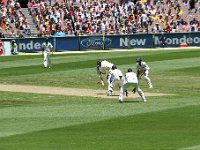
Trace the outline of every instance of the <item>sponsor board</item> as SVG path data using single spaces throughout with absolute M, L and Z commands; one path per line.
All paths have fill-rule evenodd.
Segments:
M 53 46 L 56 51 L 60 51 L 71 50 L 69 51 L 75 50 L 79 50 L 79 42 L 77 37 L 52 37 L 48 39 L 50 40 L 49 41 Z M 44 43 L 46 38 L 27 38 L 25 39 L 18 39 L 16 40 L 18 47 L 18 51 L 21 52 L 40 52 L 42 50 L 41 48 L 43 41 Z
M 18 43 L 18 47 L 20 51 L 30 51 L 35 50 L 36 51 L 41 50 L 41 47 L 42 43 L 38 42 L 30 41 L 26 43 Z
M 51 42 L 54 47 L 56 51 L 72 51 L 97 50 L 118 49 L 127 49 L 148 48 L 161 47 L 161 41 L 159 40 L 162 35 L 162 34 L 134 34 L 132 35 L 116 35 L 94 36 L 83 36 L 61 37 L 53 37 L 49 38 L 49 42 Z M 178 33 L 164 34 L 166 38 L 166 43 L 165 47 L 180 47 L 180 44 L 187 44 L 190 46 L 199 46 L 200 44 L 200 34 L 199 32 L 197 33 Z M 32 52 L 37 52 L 41 51 L 41 46 L 42 44 L 45 40 L 45 38 L 27 38 L 25 39 L 16 39 L 16 40 L 18 47 L 18 51 L 27 53 Z M 0 53 L 2 54 L 4 53 L 3 48 Z M 4 39 L 8 41 L 10 39 Z
M 120 47 L 125 46 L 125 47 L 132 46 L 136 46 L 139 45 L 137 46 L 142 45 L 144 46 L 146 44 L 146 40 L 148 39 L 136 39 L 124 38 L 120 38 Z
M 181 43 L 182 44 L 187 44 L 191 46 L 199 46 L 200 44 L 200 33 L 181 33 L 177 34 L 173 33 L 174 34 L 163 34 L 163 35 L 161 34 L 155 35 L 154 40 L 155 46 L 159 46 L 161 43 L 161 41 L 159 40 L 161 36 L 163 36 L 167 39 L 165 41 L 166 43 L 166 47 L 179 47 Z
M 106 37 L 98 36 L 94 37 L 96 36 L 92 37 L 85 37 L 87 38 L 82 37 L 80 43 L 82 49 L 105 49 L 105 48 L 110 46 L 112 44 L 112 40 Z
M 8 41 L 3 41 L 5 42 L 1 41 L 0 42 L 0 56 L 6 56 L 11 55 L 10 42 Z
M 112 40 L 112 44 L 107 48 L 114 49 L 126 49 L 143 48 L 152 48 L 153 46 L 153 39 L 151 34 L 135 34 L 131 35 L 117 35 L 113 36 L 115 35 L 110 36 L 112 35 L 107 36 L 108 38 Z
M 37 52 L 41 51 L 41 47 L 43 42 L 45 42 L 45 38 L 27 38 L 23 39 L 16 39 L 16 42 L 18 46 L 18 51 L 21 52 Z M 50 38 L 49 37 L 49 43 L 50 41 L 53 45 L 53 40 Z

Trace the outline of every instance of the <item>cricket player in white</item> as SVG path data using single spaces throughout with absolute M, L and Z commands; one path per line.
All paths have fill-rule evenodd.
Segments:
M 111 69 L 113 65 L 113 64 L 105 60 L 101 61 L 97 61 L 97 74 L 98 74 L 100 79 L 100 83 L 101 83 L 103 87 L 105 84 L 103 80 L 103 76 L 102 75 L 107 73 L 108 70 L 108 73 Z M 107 77 L 107 82 L 109 86 L 110 83 L 110 76 L 111 78 L 110 72 Z
M 110 83 L 108 87 L 108 91 L 107 95 L 110 96 L 112 95 L 114 85 L 116 85 L 116 83 L 119 87 L 120 91 L 122 90 L 123 82 L 123 75 L 121 71 L 122 70 L 116 69 L 118 68 L 114 65 L 113 65 L 111 70 L 110 71 L 111 78 L 110 79 Z
M 51 68 L 51 57 L 50 59 L 51 51 L 53 55 L 53 48 L 52 44 L 48 41 L 48 38 L 46 38 L 46 40 L 42 45 L 42 53 L 44 56 L 44 68 L 48 68 L 46 67 Z
M 146 62 L 143 62 L 141 58 L 137 58 L 136 61 L 137 75 L 139 81 L 142 75 L 143 76 L 144 74 L 144 79 L 145 79 L 147 83 L 149 88 L 153 88 L 152 83 L 149 77 L 148 78 L 149 73 L 149 69 L 150 69 Z
M 140 88 L 138 84 L 138 79 L 136 73 L 133 72 L 131 68 L 129 68 L 127 73 L 125 75 L 123 85 L 121 89 L 120 90 L 119 98 L 119 102 L 123 102 L 123 98 L 125 90 L 127 93 L 127 90 L 130 86 L 133 90 L 134 87 L 135 90 L 140 96 L 143 100 L 145 103 L 146 101 L 146 100 L 145 96 L 143 92 Z

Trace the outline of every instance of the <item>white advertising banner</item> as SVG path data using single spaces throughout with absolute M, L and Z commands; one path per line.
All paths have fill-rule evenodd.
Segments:
M 7 56 L 11 55 L 10 41 L 3 41 L 5 42 L 0 41 L 0 56 Z

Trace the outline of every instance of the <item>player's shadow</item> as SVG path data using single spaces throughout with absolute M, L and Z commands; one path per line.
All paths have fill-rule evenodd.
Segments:
M 139 100 L 135 100 L 130 97 L 131 98 L 127 97 L 124 97 L 124 99 L 123 103 L 140 103 L 143 101 Z M 119 97 L 119 94 L 115 93 L 117 94 L 114 93 L 110 96 L 106 96 L 106 93 L 104 92 L 100 92 L 102 93 L 96 93 L 98 97 L 99 96 L 103 96 L 105 98 L 106 97 L 111 98 L 115 98 Z
M 98 96 L 106 96 L 108 94 L 106 93 L 97 93 Z M 113 94 L 109 96 L 107 97 L 118 97 L 120 95 L 118 94 Z
M 95 93 L 98 95 L 105 95 L 105 93 Z
M 125 100 L 122 102 L 127 103 L 141 103 L 143 101 L 137 100 Z

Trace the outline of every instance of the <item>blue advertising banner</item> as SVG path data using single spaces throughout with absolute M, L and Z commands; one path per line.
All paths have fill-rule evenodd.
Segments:
M 75 51 L 79 50 L 79 44 L 78 37 L 48 37 L 49 41 L 54 47 L 56 51 L 64 51 L 68 50 L 71 51 Z M 41 51 L 41 46 L 44 41 L 45 43 L 46 38 L 42 37 L 44 38 L 24 38 L 16 39 L 16 42 L 18 46 L 18 51 L 21 52 L 30 53 L 28 52 L 34 53 L 32 52 L 37 52 Z M 5 39 L 5 41 L 10 41 L 13 39 Z
M 139 34 L 135 35 L 114 35 L 96 36 L 90 36 L 80 37 L 80 49 L 86 50 L 87 49 L 99 50 L 106 49 L 124 49 L 143 48 L 148 48 L 153 47 L 153 39 L 151 34 Z
M 166 33 L 162 34 L 155 34 L 153 38 L 154 38 L 154 41 L 155 47 L 160 47 L 161 43 L 160 39 L 162 36 L 165 37 L 166 46 L 164 47 L 179 47 L 181 43 L 182 44 L 188 44 L 188 46 L 200 46 L 200 33 Z
M 80 49 L 83 50 L 102 50 L 106 48 L 104 47 L 109 47 L 111 45 L 112 41 L 112 40 L 104 36 L 81 36 L 79 40 L 80 40 Z
M 152 35 L 150 34 L 136 34 L 134 35 L 119 35 L 113 36 L 115 35 L 109 36 L 105 36 L 109 39 L 111 39 L 111 43 L 112 42 L 109 47 L 105 47 L 107 48 L 116 49 L 126 49 L 143 48 L 149 48 L 153 47 L 153 42 Z
M 182 44 L 188 44 L 188 46 L 200 46 L 200 32 L 196 32 L 198 33 L 175 33 L 153 34 L 145 34 L 123 35 L 116 35 L 94 36 L 86 36 L 58 37 L 49 37 L 49 42 L 51 42 L 54 47 L 56 51 L 71 51 L 92 50 L 123 49 L 147 48 L 160 47 L 161 47 L 161 42 L 160 37 L 164 36 L 166 40 L 166 43 L 165 47 L 179 47 L 181 43 Z M 41 46 L 43 42 L 45 42 L 46 37 L 41 37 L 43 38 L 33 38 L 15 39 L 18 46 L 18 51 L 27 53 L 30 52 L 37 52 L 41 51 Z M 12 39 L 0 39 L 3 41 L 10 41 L 14 39 Z
M 56 51 L 67 51 L 65 50 L 71 51 L 75 51 L 79 50 L 79 37 L 56 37 L 55 39 L 55 43 Z
M 44 41 L 45 43 L 46 38 L 23 38 L 25 39 L 21 38 L 23 39 L 16 39 L 16 42 L 18 46 L 18 51 L 20 52 L 24 52 L 28 53 L 31 52 L 37 52 L 41 51 L 41 46 Z M 51 44 L 54 45 L 54 42 L 53 38 L 49 38 L 49 42 L 53 43 Z

